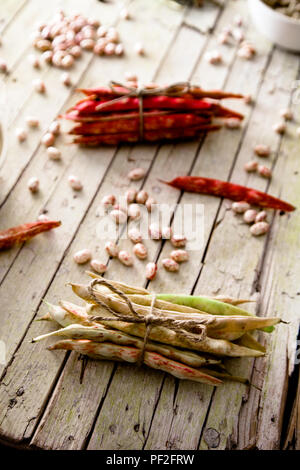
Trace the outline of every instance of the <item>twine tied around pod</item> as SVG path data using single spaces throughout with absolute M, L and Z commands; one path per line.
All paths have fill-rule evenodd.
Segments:
M 167 315 L 162 316 L 159 310 L 155 307 L 156 299 L 156 295 L 152 293 L 152 298 L 150 312 L 146 315 L 142 316 L 135 310 L 131 301 L 123 292 L 104 279 L 94 279 L 90 284 L 88 288 L 91 299 L 97 304 L 112 314 L 112 317 L 102 316 L 91 316 L 90 320 L 97 322 L 121 321 L 129 323 L 141 324 L 145 324 L 146 329 L 140 355 L 138 361 L 140 365 L 143 361 L 145 350 L 151 331 L 154 326 L 159 326 L 167 328 L 173 331 L 182 339 L 190 342 L 197 343 L 204 340 L 206 336 L 206 327 L 212 320 L 199 318 L 199 320 L 177 320 Z M 119 296 L 128 306 L 131 314 L 125 314 L 116 311 L 96 297 L 95 288 L 96 285 L 103 285 Z

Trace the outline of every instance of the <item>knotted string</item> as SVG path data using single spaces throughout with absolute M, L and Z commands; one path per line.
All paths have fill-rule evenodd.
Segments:
M 117 97 L 113 99 L 100 104 L 96 107 L 96 111 L 100 111 L 112 104 L 122 101 L 125 98 L 129 98 L 134 97 L 138 98 L 139 124 L 139 136 L 140 140 L 143 140 L 144 132 L 144 110 L 143 101 L 144 97 L 149 96 L 158 96 L 179 97 L 190 92 L 191 86 L 189 82 L 180 82 L 164 87 L 155 87 L 151 88 L 139 87 L 134 87 L 126 85 L 116 81 L 110 81 L 109 86 L 114 93 L 116 87 L 121 88 L 125 91 L 122 95 Z
M 91 316 L 90 319 L 97 322 L 123 321 L 124 322 L 138 324 L 144 323 L 146 327 L 143 343 L 138 361 L 139 363 L 143 362 L 145 349 L 153 326 L 162 326 L 175 332 L 177 336 L 186 341 L 197 343 L 205 339 L 206 335 L 206 327 L 212 320 L 205 318 L 200 318 L 197 320 L 177 320 L 167 315 L 164 316 L 160 315 L 160 311 L 155 308 L 156 297 L 155 293 L 152 297 L 150 312 L 146 315 L 140 315 L 134 308 L 129 298 L 120 290 L 104 279 L 94 279 L 88 287 L 89 294 L 92 300 L 101 307 L 105 309 L 112 314 L 112 317 L 104 316 Z M 95 285 L 103 285 L 119 296 L 121 299 L 125 301 L 132 315 L 118 312 L 114 310 L 108 305 L 97 297 L 95 289 Z

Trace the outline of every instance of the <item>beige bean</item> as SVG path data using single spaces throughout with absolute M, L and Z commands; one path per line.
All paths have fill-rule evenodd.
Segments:
M 163 267 L 168 271 L 171 272 L 178 272 L 179 270 L 179 265 L 177 262 L 170 258 L 167 258 L 162 260 Z
M 145 204 L 148 198 L 148 193 L 144 190 L 142 190 L 138 192 L 136 198 L 136 202 L 139 204 Z
M 173 250 L 170 255 L 171 259 L 172 259 L 178 263 L 184 262 L 188 260 L 189 259 L 189 255 L 187 251 L 185 250 L 180 249 L 176 250 Z
M 134 255 L 138 258 L 142 260 L 146 259 L 148 255 L 148 252 L 146 246 L 142 243 L 138 243 L 134 245 L 133 250 Z
M 148 231 L 149 231 L 149 233 L 150 239 L 155 240 L 160 240 L 162 236 L 161 230 L 160 229 L 158 225 L 154 223 L 150 224 Z
M 137 190 L 132 188 L 130 188 L 130 189 L 126 191 L 125 196 L 127 203 L 130 204 L 134 202 L 135 202 L 136 197 L 137 193 Z
M 153 197 L 149 197 L 146 202 L 145 204 L 148 212 L 152 212 L 154 210 L 157 203 L 155 199 Z
M 245 212 L 250 209 L 250 205 L 246 202 L 242 201 L 238 202 L 234 202 L 231 207 L 234 212 L 238 214 L 241 214 Z
M 287 128 L 286 124 L 283 122 L 279 123 L 278 123 L 273 126 L 273 130 L 277 133 L 281 135 L 285 133 Z
M 132 266 L 133 264 L 133 259 L 131 255 L 128 251 L 124 250 L 121 250 L 118 255 L 118 259 L 119 259 L 121 263 L 127 266 Z
M 166 227 L 162 227 L 162 238 L 165 239 L 169 239 L 167 240 L 171 239 L 172 235 L 172 228 L 168 226 L 164 226 Z
M 269 229 L 269 225 L 268 223 L 263 221 L 264 222 L 260 222 L 256 223 L 250 227 L 250 231 L 253 236 L 259 236 L 267 233 Z
M 257 223 L 261 222 L 266 221 L 267 217 L 267 213 L 264 211 L 260 211 L 257 215 L 255 221 L 255 223 Z
M 257 170 L 260 175 L 268 179 L 270 179 L 272 176 L 272 170 L 269 168 L 263 165 L 259 165 Z
M 55 141 L 55 137 L 53 133 L 49 132 L 42 137 L 41 142 L 45 147 L 48 147 L 53 146 L 53 145 Z
M 270 147 L 267 145 L 261 144 L 259 144 L 255 146 L 254 149 L 255 154 L 261 157 L 268 157 L 270 155 L 271 151 Z
M 57 121 L 53 121 L 50 125 L 48 130 L 50 130 L 48 131 L 56 136 L 59 135 L 60 131 L 60 123 Z
M 111 241 L 107 241 L 105 245 L 105 249 L 107 252 L 109 256 L 114 258 L 118 257 L 119 249 L 115 242 Z
M 125 223 L 126 223 L 127 219 L 127 214 L 123 211 L 119 209 L 115 209 L 110 212 L 110 214 L 111 218 L 116 222 L 114 223 L 121 225 Z
M 249 172 L 253 172 L 257 171 L 258 166 L 258 162 L 254 160 L 247 162 L 244 166 L 245 171 Z
M 16 131 L 16 136 L 18 140 L 20 143 L 24 142 L 27 138 L 27 133 L 25 129 L 21 128 L 17 128 Z
M 33 177 L 29 179 L 28 184 L 28 188 L 32 193 L 36 193 L 39 189 L 39 182 L 38 178 L 34 177 Z
M 141 212 L 140 208 L 138 204 L 133 203 L 129 205 L 128 210 L 128 215 L 130 219 L 131 220 L 138 220 L 141 216 Z
M 42 94 L 46 92 L 46 87 L 44 82 L 40 79 L 37 79 L 33 80 L 33 86 L 35 90 L 35 91 Z
M 129 238 L 134 244 L 141 243 L 143 238 L 142 237 L 142 233 L 135 227 L 134 227 L 128 230 L 128 236 Z
M 280 111 L 280 115 L 284 120 L 289 121 L 293 120 L 293 112 L 289 109 L 283 109 Z
M 146 277 L 148 280 L 152 280 L 156 277 L 157 271 L 157 267 L 156 263 L 152 262 L 151 262 L 146 265 Z
M 116 197 L 112 194 L 111 194 L 103 197 L 101 201 L 102 205 L 106 208 L 109 208 L 114 205 L 116 201 Z
M 241 121 L 239 119 L 235 118 L 230 118 L 226 120 L 225 125 L 227 128 L 232 129 L 239 129 L 241 126 Z
M 257 214 L 257 211 L 252 209 L 250 209 L 246 211 L 243 216 L 243 220 L 248 224 L 255 222 Z
M 96 259 L 92 259 L 90 263 L 91 266 L 93 270 L 99 274 L 104 274 L 107 270 L 107 266 L 103 263 Z
M 68 178 L 69 185 L 70 185 L 73 190 L 78 191 L 82 190 L 83 186 L 81 182 L 77 176 L 71 175 Z
M 88 262 L 91 259 L 92 255 L 90 250 L 88 249 L 84 249 L 75 253 L 73 257 L 74 261 L 78 264 L 84 264 Z
M 174 247 L 179 248 L 185 247 L 187 242 L 187 239 L 183 235 L 175 234 L 171 237 L 171 243 Z
M 48 157 L 52 160 L 61 160 L 61 151 L 55 147 L 51 146 L 47 148 L 47 153 Z
M 128 174 L 128 178 L 133 181 L 141 180 L 145 176 L 146 172 L 145 169 L 141 168 L 134 168 L 136 169 L 132 169 Z

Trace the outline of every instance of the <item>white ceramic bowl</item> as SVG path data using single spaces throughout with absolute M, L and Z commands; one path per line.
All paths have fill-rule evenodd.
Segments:
M 300 51 L 300 20 L 294 19 L 284 15 L 285 14 L 280 13 L 268 6 L 261 0 L 248 0 L 248 4 L 252 19 L 258 30 L 274 43 L 284 48 L 294 51 Z

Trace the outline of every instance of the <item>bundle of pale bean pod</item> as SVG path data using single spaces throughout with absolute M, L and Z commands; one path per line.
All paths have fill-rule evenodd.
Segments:
M 104 279 L 93 273 L 88 273 L 94 280 L 89 284 L 71 284 L 73 292 L 87 303 L 84 307 L 63 300 L 57 305 L 48 304 L 48 313 L 40 320 L 54 320 L 63 328 L 56 331 L 34 338 L 33 342 L 56 336 L 64 338 L 49 348 L 51 350 L 63 349 L 76 351 L 95 359 L 121 361 L 133 363 L 143 363 L 150 367 L 167 372 L 178 378 L 214 385 L 220 385 L 224 379 L 247 383 L 246 379 L 230 375 L 222 363 L 222 358 L 259 357 L 265 354 L 265 349 L 251 334 L 256 330 L 270 332 L 280 322 L 279 318 L 256 317 L 238 306 L 247 301 L 229 298 L 165 294 L 152 294 L 146 289 L 127 285 L 123 283 Z

